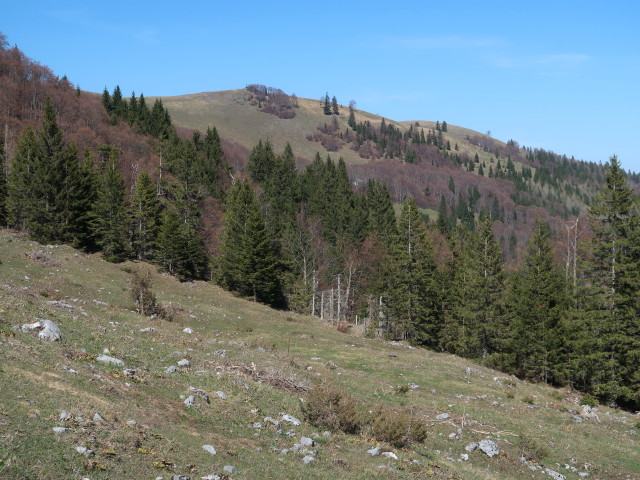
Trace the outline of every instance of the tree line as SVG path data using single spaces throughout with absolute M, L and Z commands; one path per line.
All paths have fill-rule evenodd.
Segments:
M 62 242 L 90 251 L 100 251 L 111 261 L 134 259 L 154 262 L 183 280 L 211 278 L 235 294 L 277 307 L 314 315 L 339 325 L 362 324 L 367 334 L 381 335 L 468 357 L 527 379 L 576 388 L 628 408 L 640 407 L 640 338 L 638 321 L 640 276 L 640 226 L 637 201 L 615 156 L 605 167 L 605 186 L 591 208 L 592 239 L 568 251 L 565 270 L 554 260 L 550 228 L 537 219 L 522 262 L 514 272 L 505 268 L 505 254 L 494 235 L 494 215 L 462 216 L 431 224 L 410 197 L 395 212 L 387 186 L 372 179 L 358 194 L 350 182 L 345 162 L 318 155 L 304 171 L 297 171 L 291 147 L 276 155 L 269 141 L 257 143 L 248 158 L 248 177 L 228 184 L 221 145 L 215 128 L 185 140 L 172 133 L 156 144 L 163 160 L 156 171 L 139 171 L 131 192 L 126 190 L 120 169 L 118 149 L 107 144 L 80 154 L 75 144 L 64 141 L 52 101 L 45 101 L 40 129 L 24 128 L 10 166 L 0 140 L 0 221 L 13 228 L 28 231 L 33 239 L 43 243 Z M 226 203 L 218 253 L 212 257 L 203 240 L 203 200 L 212 196 Z M 469 202 L 478 196 L 471 190 Z

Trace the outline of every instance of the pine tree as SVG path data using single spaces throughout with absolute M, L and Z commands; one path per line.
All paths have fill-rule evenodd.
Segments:
M 589 337 L 582 339 L 581 344 L 589 354 L 581 361 L 581 369 L 591 372 L 580 381 L 604 401 L 615 402 L 636 408 L 640 405 L 640 337 L 637 319 L 640 313 L 640 304 L 637 293 L 640 288 L 640 218 L 638 214 L 638 199 L 627 184 L 625 173 L 615 155 L 605 166 L 605 187 L 590 210 L 595 237 L 593 243 L 593 259 L 587 272 L 590 282 L 585 291 L 585 328 L 589 333 Z
M 156 186 L 147 172 L 143 171 L 138 177 L 134 191 L 131 206 L 131 229 L 132 237 L 131 241 L 134 255 L 140 260 L 144 261 L 154 258 L 160 220 L 160 204 L 157 198 Z
M 332 110 L 332 112 L 333 114 L 338 115 L 339 113 L 339 109 L 336 97 L 334 95 L 331 102 Z
M 3 135 L 0 131 L 0 226 L 7 226 L 7 202 L 8 188 L 7 184 L 8 180 L 8 168 L 5 149 L 5 140 Z
M 96 201 L 93 209 L 94 213 L 93 228 L 99 245 L 106 260 L 114 262 L 119 262 L 125 260 L 129 253 L 129 246 L 127 240 L 128 235 L 127 208 L 125 201 L 124 182 L 118 168 L 118 161 L 119 151 L 113 146 L 110 151 L 109 157 L 100 174 Z
M 425 228 L 414 200 L 410 199 L 403 204 L 398 227 L 398 235 L 387 267 L 386 284 L 384 300 L 390 329 L 394 338 L 403 338 L 433 347 L 438 345 L 442 319 L 438 285 L 438 276 L 432 247 L 426 236 Z
M 244 297 L 275 306 L 281 304 L 282 298 L 279 275 L 279 265 L 266 229 L 264 218 L 250 184 L 246 180 L 237 182 L 229 192 L 227 200 L 227 209 L 224 216 L 224 232 L 221 239 L 219 263 L 219 283 L 224 287 Z
M 357 127 L 354 110 L 350 105 L 349 109 L 349 113 L 348 124 L 351 128 L 355 132 Z
M 327 92 L 324 98 L 323 103 L 323 113 L 326 115 L 331 115 L 331 105 L 329 97 Z
M 540 219 L 536 219 L 531 237 L 528 243 L 524 263 L 513 280 L 509 295 L 511 344 L 510 351 L 513 356 L 514 370 L 518 376 L 532 380 L 554 383 L 560 383 L 565 374 L 566 360 L 563 343 L 564 325 L 563 314 L 566 308 L 566 302 L 563 276 L 553 261 L 548 228 Z

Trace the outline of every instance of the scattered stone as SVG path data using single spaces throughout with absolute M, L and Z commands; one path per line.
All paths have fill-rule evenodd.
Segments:
M 308 464 L 314 461 L 315 459 L 315 457 L 311 455 L 307 455 L 303 457 L 302 461 L 304 464 Z
M 578 473 L 579 477 L 584 478 L 586 478 L 590 476 L 591 475 L 587 472 L 582 472 Z
M 217 356 L 222 358 L 226 358 L 226 350 L 218 350 L 214 352 L 214 356 Z
M 576 423 L 583 423 L 583 421 L 584 421 L 582 417 L 578 415 L 572 415 L 572 417 Z
M 302 422 L 295 417 L 289 414 L 282 414 L 281 417 L 284 420 L 294 425 L 295 426 L 300 426 Z
M 192 395 L 188 397 L 183 402 L 186 407 L 193 407 L 195 402 L 195 397 Z
M 39 331 L 38 336 L 40 339 L 52 341 L 59 341 L 62 337 L 61 332 L 58 326 L 53 322 L 47 319 L 36 319 L 37 321 L 31 324 L 24 324 L 19 328 L 24 332 Z
M 563 475 L 548 468 L 545 468 L 545 473 L 550 476 L 555 480 L 566 480 L 566 477 Z
M 172 366 L 166 367 L 165 372 L 169 374 L 174 373 L 178 371 L 178 368 L 174 365 L 170 365 Z
M 207 404 L 210 404 L 210 399 L 208 395 L 204 390 L 196 388 L 190 385 L 189 390 L 190 392 L 198 396 L 204 400 Z
M 192 329 L 187 327 L 183 329 L 183 333 L 192 334 L 193 332 L 193 330 Z
M 75 448 L 77 452 L 86 456 L 90 457 L 95 455 L 95 452 L 92 450 L 86 447 L 82 446 L 79 446 Z
M 69 366 L 65 366 L 64 365 L 63 370 L 67 371 L 71 373 L 77 374 L 78 372 L 70 367 Z
M 368 450 L 366 452 L 372 456 L 376 456 L 380 454 L 381 448 L 382 447 L 374 447 Z
M 302 436 L 300 440 L 300 444 L 305 447 L 314 447 L 316 444 L 316 442 L 312 439 L 308 437 Z
M 131 426 L 137 425 L 137 421 L 133 420 L 130 420 L 126 422 L 126 425 Z
M 329 437 L 331 436 L 331 432 L 329 431 L 324 431 L 322 434 L 323 437 Z
M 61 421 L 69 421 L 72 417 L 72 415 L 68 412 L 64 410 L 62 410 L 60 414 L 59 419 Z
M 484 439 L 480 441 L 479 446 L 480 450 L 484 452 L 488 456 L 491 458 L 499 454 L 499 448 L 497 444 L 491 440 Z
M 69 429 L 65 427 L 53 427 L 52 429 L 54 433 L 64 433 L 68 431 Z
M 598 415 L 595 413 L 597 410 L 588 405 L 582 405 L 582 416 L 591 420 L 594 421 L 600 422 Z
M 152 327 L 148 327 L 146 328 L 140 329 L 140 332 L 147 333 L 155 332 L 156 330 L 156 328 Z
M 214 474 L 213 474 L 201 477 L 201 480 L 222 480 L 222 477 L 218 475 Z
M 443 413 L 438 415 L 434 418 L 439 421 L 445 420 L 449 418 L 450 418 L 450 414 L 446 413 Z
M 462 461 L 468 461 L 469 459 L 469 455 L 465 453 L 466 454 L 461 454 L 460 457 Z
M 186 359 L 183 359 L 179 361 L 178 360 L 177 365 L 180 367 L 189 367 L 190 365 L 190 361 Z
M 223 400 L 227 400 L 227 396 L 224 392 L 220 391 L 216 391 L 215 393 L 219 398 Z
M 96 362 L 97 361 L 118 366 L 124 366 L 124 362 L 122 360 L 103 354 L 102 354 L 97 357 L 96 358 Z
M 262 423 L 258 422 L 254 422 L 256 423 L 253 423 L 252 428 L 258 430 L 262 429 L 263 427 Z
M 191 480 L 191 477 L 184 475 L 180 475 L 176 474 L 174 475 L 173 475 L 171 480 Z
M 218 453 L 212 445 L 204 445 L 203 444 L 202 449 L 213 455 L 215 455 Z
M 237 471 L 236 470 L 235 466 L 227 465 L 226 465 L 223 467 L 223 471 L 226 473 L 233 474 Z
M 409 383 L 408 386 L 409 389 L 414 390 L 418 389 L 421 387 L 417 384 L 413 383 Z
M 133 369 L 124 369 L 123 371 L 123 375 L 129 377 L 135 376 L 136 371 Z
M 382 456 L 396 460 L 398 460 L 398 458 L 396 454 L 394 452 L 386 451 L 387 452 L 382 452 Z
M 454 432 L 454 433 L 449 434 L 448 438 L 451 440 L 458 440 L 458 434 Z
M 99 413 L 95 413 L 93 417 L 92 418 L 94 422 L 104 422 L 105 420 Z

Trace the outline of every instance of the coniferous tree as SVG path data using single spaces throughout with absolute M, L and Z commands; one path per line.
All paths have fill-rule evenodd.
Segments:
M 261 184 L 273 175 L 275 162 L 275 156 L 271 142 L 268 140 L 263 143 L 261 139 L 253 149 L 249 157 L 248 164 L 248 172 L 252 180 L 257 183 Z
M 338 115 L 339 113 L 339 109 L 336 97 L 334 95 L 331 102 L 332 110 L 332 112 L 333 114 Z
M 354 109 L 350 106 L 349 109 L 350 114 L 349 112 L 348 124 L 354 132 L 355 130 L 356 132 L 357 125 L 355 117 Z
M 158 232 L 157 253 L 157 258 L 159 262 L 170 274 L 175 275 L 181 270 L 181 265 L 182 255 L 185 247 L 181 233 L 182 223 L 179 217 L 173 209 L 167 209 L 162 212 L 160 227 Z
M 224 232 L 221 239 L 219 263 L 219 283 L 224 287 L 244 297 L 275 306 L 282 304 L 282 298 L 279 275 L 280 268 L 267 232 L 264 219 L 255 195 L 247 180 L 237 182 L 229 192 L 227 200 L 227 209 L 224 216 Z
M 449 220 L 449 216 L 447 212 L 447 208 L 445 196 L 442 194 L 439 205 L 438 212 L 438 216 L 436 225 L 441 234 L 446 236 L 450 233 L 452 226 L 451 222 Z
M 8 179 L 8 172 L 5 148 L 5 142 L 3 134 L 0 131 L 0 225 L 4 226 L 7 225 L 7 210 L 6 206 L 7 202 L 8 189 L 7 185 Z
M 327 92 L 324 98 L 323 103 L 323 113 L 326 115 L 331 115 L 331 105 L 329 97 Z
M 147 172 L 143 171 L 138 177 L 134 191 L 131 206 L 131 231 L 132 237 L 131 242 L 134 255 L 140 260 L 144 260 L 154 259 L 160 220 L 160 203 L 158 202 L 156 186 Z
M 513 279 L 508 300 L 511 320 L 510 331 L 511 336 L 509 350 L 512 356 L 514 372 L 520 377 L 547 383 L 560 383 L 565 376 L 566 358 L 562 341 L 565 326 L 563 315 L 566 308 L 566 301 L 563 276 L 553 261 L 548 226 L 538 218 L 535 223 L 532 235 L 528 243 L 524 263 Z
M 125 201 L 124 182 L 118 168 L 118 161 L 119 151 L 112 146 L 107 162 L 103 167 L 98 180 L 98 188 L 96 201 L 93 209 L 94 213 L 93 226 L 98 245 L 100 246 L 104 256 L 108 261 L 117 262 L 125 260 L 129 253 L 127 221 L 127 207 Z
M 36 139 L 36 134 L 33 127 L 29 126 L 24 129 L 19 138 L 10 173 L 9 178 L 6 207 L 9 226 L 16 229 L 25 229 L 29 216 L 31 196 L 30 194 L 33 178 L 34 167 L 36 160 L 38 147 Z
M 367 212 L 367 221 L 368 233 L 376 235 L 381 243 L 389 250 L 395 241 L 397 234 L 397 226 L 395 214 L 388 189 L 387 185 L 374 180 L 368 180 L 368 188 L 365 197 Z
M 438 345 L 442 319 L 438 285 L 438 276 L 432 247 L 426 236 L 425 229 L 414 200 L 409 198 L 403 205 L 399 221 L 398 234 L 387 268 L 384 300 L 390 329 L 394 337 L 407 339 L 433 347 Z

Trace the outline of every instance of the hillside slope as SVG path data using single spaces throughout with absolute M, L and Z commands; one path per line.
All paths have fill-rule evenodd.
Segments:
M 473 479 L 544 478 L 544 468 L 563 473 L 568 478 L 630 479 L 638 477 L 638 416 L 604 407 L 598 408 L 599 421 L 576 414 L 578 397 L 573 392 L 525 383 L 453 356 L 338 332 L 317 319 L 274 310 L 235 298 L 209 283 L 181 283 L 169 276 L 153 272 L 154 290 L 161 302 L 170 304 L 176 318 L 172 322 L 137 315 L 129 293 L 130 270 L 143 264 L 108 264 L 97 255 L 85 255 L 66 246 L 41 246 L 5 230 L 0 233 L 0 478 L 170 478 L 174 473 L 195 478 L 217 473 L 234 479 L 299 478 L 448 478 Z M 394 452 L 399 459 L 366 454 L 376 444 L 369 434 L 348 435 L 335 431 L 328 436 L 304 419 L 301 401 L 319 379 L 355 396 L 360 409 L 401 410 L 428 426 L 427 440 L 403 449 L 381 442 L 382 449 Z M 48 342 L 12 326 L 49 318 L 61 328 L 62 341 Z M 291 450 L 302 438 L 316 435 L 315 460 L 305 465 L 301 455 Z M 464 447 L 484 439 L 493 439 L 501 453 L 491 459 L 479 450 L 466 451 Z M 125 362 L 123 366 L 104 365 L 95 359 L 104 352 Z M 171 374 L 164 369 L 186 358 L 191 364 Z M 304 421 L 297 427 L 282 419 L 284 412 Z M 265 417 L 276 419 L 283 423 L 281 433 Z M 194 394 L 195 405 L 189 409 L 182 400 Z M 95 455 L 80 454 L 75 447 L 88 447 Z M 213 455 L 201 448 L 211 444 L 217 453 Z M 225 472 L 224 466 L 236 467 L 233 473 Z M 69 429 L 55 434 L 53 427 Z M 211 403 L 203 401 L 205 391 Z

